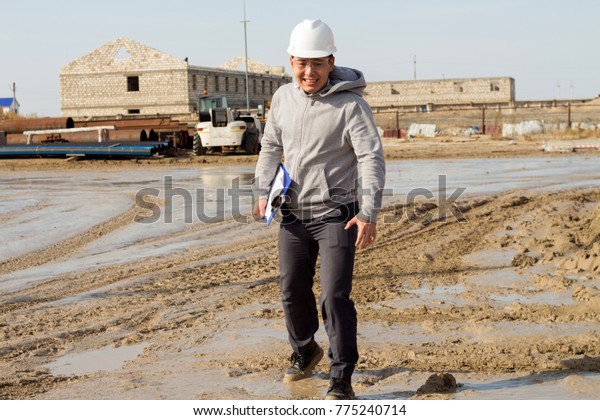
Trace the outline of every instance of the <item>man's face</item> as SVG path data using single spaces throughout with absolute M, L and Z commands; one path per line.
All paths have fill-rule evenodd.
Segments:
M 313 94 L 319 92 L 326 84 L 330 73 L 333 69 L 334 65 L 334 56 L 318 58 L 310 58 L 290 57 L 290 64 L 296 81 L 301 88 L 308 94 Z

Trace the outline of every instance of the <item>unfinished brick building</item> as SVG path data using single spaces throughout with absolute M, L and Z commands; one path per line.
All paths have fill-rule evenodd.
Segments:
M 151 114 L 190 115 L 197 111 L 199 96 L 207 92 L 211 95 L 227 96 L 230 108 L 246 109 L 246 71 L 231 70 L 188 65 L 187 59 L 180 59 L 126 38 L 118 38 L 75 60 L 63 67 L 60 72 L 61 106 L 62 115 L 74 117 L 113 116 L 132 114 Z M 258 72 L 249 72 L 249 103 L 251 108 L 256 108 L 271 98 L 276 89 L 292 79 L 284 73 L 281 67 L 276 67 L 269 70 Z
M 500 77 L 496 78 L 476 78 L 454 79 L 425 80 L 383 82 L 370 82 L 365 91 L 365 96 L 370 105 L 375 108 L 397 108 L 409 110 L 426 110 L 430 111 L 435 107 L 446 107 L 470 105 L 478 106 L 483 105 L 511 105 L 515 100 L 515 83 L 513 78 L 507 77 Z

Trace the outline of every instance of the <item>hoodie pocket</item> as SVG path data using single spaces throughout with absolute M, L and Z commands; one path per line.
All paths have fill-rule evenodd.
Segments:
M 331 199 L 325 171 L 325 164 L 299 168 L 299 175 L 296 179 L 299 187 L 298 196 L 298 203 L 302 206 L 319 206 Z

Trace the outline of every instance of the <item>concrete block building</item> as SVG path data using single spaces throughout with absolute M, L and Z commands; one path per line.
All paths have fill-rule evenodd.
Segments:
M 199 95 L 207 94 L 227 97 L 230 108 L 246 109 L 246 71 L 231 70 L 188 65 L 187 59 L 180 59 L 126 38 L 118 38 L 67 64 L 60 71 L 61 112 L 63 116 L 78 117 L 111 116 L 138 114 L 151 114 L 190 115 L 197 111 Z M 272 95 L 278 87 L 289 82 L 292 78 L 280 71 L 281 67 L 274 67 L 272 71 L 252 72 L 251 68 L 248 76 L 250 108 L 256 108 L 271 99 Z
M 509 105 L 515 101 L 515 83 L 513 78 L 507 77 L 500 77 L 496 78 L 476 78 L 404 81 L 386 82 L 370 82 L 365 90 L 365 98 L 373 108 L 395 108 L 415 110 L 426 110 L 430 111 L 435 107 L 448 107 L 466 105 Z

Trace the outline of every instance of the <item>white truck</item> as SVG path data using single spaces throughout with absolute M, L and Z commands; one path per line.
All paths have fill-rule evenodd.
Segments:
M 196 126 L 196 131 L 193 141 L 193 154 L 198 155 L 203 155 L 209 152 L 218 151 L 225 152 L 232 151 L 237 152 L 241 151 L 248 154 L 258 154 L 260 150 L 260 141 L 262 134 L 262 128 L 260 120 L 254 116 L 237 112 L 228 107 L 226 97 L 202 96 L 199 99 L 199 117 L 200 121 Z

